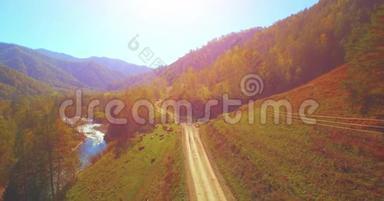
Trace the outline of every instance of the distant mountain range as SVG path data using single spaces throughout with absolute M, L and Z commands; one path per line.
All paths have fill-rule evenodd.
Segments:
M 10 89 L 20 88 L 5 78 L 9 78 L 10 74 L 14 75 L 27 82 L 32 81 L 46 88 L 59 89 L 84 88 L 95 90 L 107 90 L 111 86 L 117 83 L 121 82 L 129 77 L 152 71 L 150 68 L 128 63 L 121 60 L 102 57 L 78 58 L 72 56 L 43 49 L 36 50 L 14 44 L 0 43 L 0 60 L 1 68 L 0 83 L 2 86 L 1 90 L 5 88 Z M 7 90 L 8 93 L 14 90 Z
M 110 70 L 120 72 L 118 73 L 123 73 L 124 76 L 131 76 L 140 74 L 152 71 L 152 69 L 148 67 L 141 65 L 131 64 L 119 59 L 114 59 L 106 57 L 98 57 L 82 58 L 82 59 L 74 57 L 73 56 L 62 53 L 53 52 L 49 50 L 43 49 L 37 49 L 37 51 L 47 56 L 58 59 L 63 60 L 76 62 L 77 61 L 90 62 L 94 62 L 98 64 L 102 65 L 106 67 Z

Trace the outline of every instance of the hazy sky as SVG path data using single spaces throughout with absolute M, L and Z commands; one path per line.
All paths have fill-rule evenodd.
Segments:
M 279 20 L 315 4 L 319 0 L 184 0 L 0 0 L 0 42 L 14 43 L 34 48 L 42 48 L 65 53 L 79 57 L 98 56 L 104 56 L 122 59 L 132 63 L 145 64 L 138 56 L 142 48 L 149 47 L 153 52 L 155 57 L 161 58 L 168 65 L 191 50 L 200 47 L 213 38 L 257 26 L 268 26 Z M 135 35 L 140 45 L 138 51 L 133 51 L 128 48 L 128 44 Z

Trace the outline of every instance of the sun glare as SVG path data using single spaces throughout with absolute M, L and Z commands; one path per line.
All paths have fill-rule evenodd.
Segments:
M 135 5 L 136 11 L 138 15 L 142 20 L 161 21 L 170 20 L 173 22 L 177 21 L 186 23 L 195 21 L 203 16 L 207 9 L 207 3 L 202 0 L 194 0 L 196 1 L 188 0 L 136 0 Z

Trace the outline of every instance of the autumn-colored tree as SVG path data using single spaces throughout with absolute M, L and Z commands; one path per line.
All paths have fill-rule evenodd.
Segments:
M 57 103 L 54 98 L 45 98 L 27 99 L 23 99 L 22 103 L 26 105 L 14 104 L 18 105 L 13 113 L 17 126 L 14 133 L 14 145 L 15 161 L 9 173 L 9 181 L 4 196 L 4 200 L 10 200 L 14 201 L 23 200 L 58 200 L 64 191 L 64 187 L 70 183 L 73 179 L 78 166 L 78 158 L 77 154 L 73 149 L 79 141 L 74 134 L 74 130 L 63 123 L 57 116 Z
M 384 74 L 384 6 L 378 8 L 372 18 L 371 23 L 365 26 L 356 28 L 355 33 L 351 38 L 348 46 L 349 50 L 347 56 L 350 66 L 349 75 L 349 79 L 347 83 L 347 87 L 351 93 L 352 100 L 357 104 L 361 106 L 361 112 L 365 114 L 369 113 L 379 115 L 375 112 L 380 111 L 384 104 L 384 85 L 382 81 Z

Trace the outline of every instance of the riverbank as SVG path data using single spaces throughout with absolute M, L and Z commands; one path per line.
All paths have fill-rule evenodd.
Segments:
M 66 198 L 71 201 L 114 200 L 186 200 L 187 196 L 184 171 L 183 158 L 181 147 L 181 140 L 180 129 L 176 126 L 168 125 L 173 129 L 166 129 L 162 126 L 157 126 L 152 132 L 144 134 L 138 135 L 132 140 L 130 146 L 117 157 L 115 153 L 112 149 L 105 152 L 103 156 L 94 164 L 79 173 L 77 181 L 71 188 L 67 194 Z
M 84 138 L 83 142 L 78 145 L 77 149 L 79 153 L 80 165 L 80 169 L 83 169 L 89 166 L 94 158 L 101 154 L 107 147 L 107 143 L 104 139 L 106 131 L 107 126 L 105 125 L 89 122 L 87 122 L 83 124 L 76 127 L 77 131 L 84 136 Z

